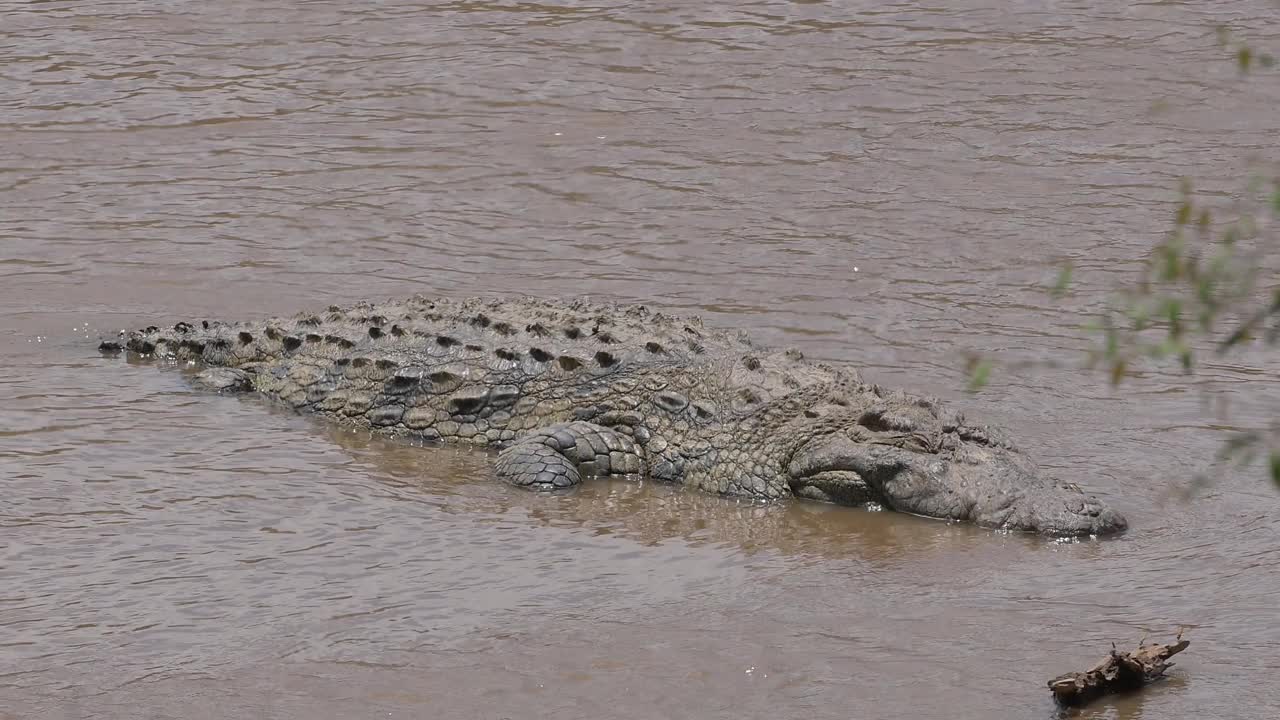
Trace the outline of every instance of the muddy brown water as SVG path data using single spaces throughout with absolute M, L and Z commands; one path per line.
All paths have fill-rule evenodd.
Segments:
M 1238 189 L 1246 158 L 1275 144 L 1277 84 L 1240 81 L 1213 38 L 1220 22 L 1275 48 L 1280 9 L 1270 2 L 645 2 L 33 2 L 6 1 L 0 16 L 0 718 L 1052 718 L 1045 679 L 1090 663 L 1110 645 L 1190 627 L 1193 644 L 1168 683 L 1087 710 L 1088 718 L 1267 718 L 1279 715 L 1280 496 L 1253 473 L 1224 474 L 1192 504 L 1168 497 L 1235 427 L 1266 422 L 1275 396 L 1274 360 L 1263 353 L 1206 368 L 1231 407 L 1220 419 L 1173 373 L 1149 372 L 1119 393 L 1071 364 L 1085 345 L 1074 326 L 1168 224 L 1180 175 L 1222 192 Z M 544 497 L 494 484 L 485 454 L 372 439 L 254 402 L 192 393 L 178 373 L 97 357 L 91 337 L 117 328 L 203 317 L 237 318 L 410 293 L 571 295 L 634 301 L 750 330 L 759 340 L 858 365 L 871 380 L 950 398 L 1013 432 L 1045 467 L 1104 496 L 1127 513 L 1133 529 L 1117 541 L 1059 544 L 893 515 L 810 505 L 758 506 L 624 482 L 592 482 L 570 496 Z M 964 398 L 961 354 L 974 349 L 1069 367 L 1007 375 L 977 398 Z M 1042 289 L 1062 258 L 1077 264 L 1082 293 L 1056 303 Z

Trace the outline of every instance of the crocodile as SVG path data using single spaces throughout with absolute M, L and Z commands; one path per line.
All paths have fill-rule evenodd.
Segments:
M 435 298 L 420 295 L 259 320 L 227 322 L 205 320 L 129 331 L 101 341 L 99 350 L 107 354 L 127 353 L 191 366 L 193 384 L 208 391 L 257 393 L 295 409 L 375 432 L 433 441 L 466 443 L 496 449 L 495 477 L 522 488 L 557 491 L 597 476 L 633 476 L 733 497 L 775 502 L 794 498 L 878 509 L 1057 537 L 1101 536 L 1126 530 L 1125 517 L 1076 485 L 1048 477 L 996 427 L 974 423 L 939 400 L 865 383 L 856 369 L 807 359 L 797 350 L 758 346 L 743 332 L 707 327 L 699 318 L 673 315 L 638 305 L 518 298 Z

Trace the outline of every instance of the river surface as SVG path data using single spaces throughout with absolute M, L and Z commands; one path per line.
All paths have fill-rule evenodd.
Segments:
M 1271 149 L 1280 130 L 1280 83 L 1241 79 L 1213 33 L 1219 23 L 1277 49 L 1280 8 L 1265 0 L 1124 3 L 1092 1 L 902 3 L 801 1 L 576 3 L 222 0 L 0 1 L 0 718 L 600 718 L 1013 719 L 1054 717 L 1045 680 L 1093 664 L 1111 645 L 1188 630 L 1193 642 L 1169 680 L 1140 695 L 1100 701 L 1081 718 L 1273 718 L 1280 715 L 1280 495 L 1254 471 L 1223 473 L 1192 503 L 1175 496 L 1231 429 L 1266 423 L 1276 395 L 1273 358 L 1248 354 L 1204 369 L 1230 407 L 1223 418 L 1174 372 L 1150 371 L 1116 391 L 1077 363 L 1088 342 L 1076 326 L 1170 225 L 1181 175 L 1219 193 L 1241 189 L 1248 157 Z M 406 293 L 575 296 L 643 302 L 861 367 L 868 379 L 962 402 L 970 413 L 1007 426 L 1044 467 L 1103 496 L 1127 514 L 1133 529 L 1118 540 L 1061 544 L 901 516 L 811 505 L 760 506 L 626 482 L 593 482 L 566 496 L 538 496 L 495 483 L 486 454 L 373 439 L 247 400 L 194 393 L 178 373 L 97 356 L 97 333 L 182 319 L 255 317 Z M 976 398 L 963 393 L 965 352 L 1063 365 L 1005 373 Z M 1066 258 L 1078 267 L 1079 293 L 1055 302 L 1043 289 Z

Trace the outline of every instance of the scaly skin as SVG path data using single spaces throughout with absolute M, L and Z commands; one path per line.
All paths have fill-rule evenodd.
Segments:
M 381 432 L 498 447 L 496 475 L 517 485 L 545 489 L 573 486 L 585 476 L 612 474 L 644 476 L 720 494 L 773 500 L 794 497 L 852 505 L 874 504 L 909 513 L 1058 536 L 1101 535 L 1124 530 L 1125 519 L 1072 485 L 1045 480 L 1029 460 L 988 428 L 971 425 L 941 403 L 864 384 L 855 371 L 805 360 L 798 351 L 757 348 L 742 334 L 704 328 L 698 319 L 667 316 L 641 307 L 533 300 L 415 298 L 246 323 L 194 323 L 137 331 L 101 345 L 103 352 L 130 352 L 199 363 L 198 383 L 210 389 L 256 391 L 298 409 Z

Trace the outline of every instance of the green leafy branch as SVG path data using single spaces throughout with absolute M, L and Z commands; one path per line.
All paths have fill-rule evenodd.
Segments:
M 1280 342 L 1280 286 L 1274 284 L 1265 269 L 1267 260 L 1277 258 L 1274 246 L 1267 242 L 1266 231 L 1280 215 L 1280 177 L 1255 173 L 1238 205 L 1221 222 L 1207 203 L 1198 201 L 1189 180 L 1183 180 L 1171 230 L 1152 248 L 1133 284 L 1113 293 L 1101 315 L 1085 326 L 1101 340 L 1088 354 L 1088 366 L 1105 370 L 1113 385 L 1119 385 L 1140 365 L 1176 360 L 1183 373 L 1192 375 L 1206 354 L 1218 357 L 1258 340 L 1271 347 Z M 1212 468 L 1247 466 L 1264 457 L 1271 480 L 1280 488 L 1280 424 L 1236 434 L 1227 441 L 1213 460 Z M 1242 75 L 1276 66 L 1276 59 L 1219 29 L 1218 42 L 1229 51 Z M 990 382 L 995 364 L 990 357 L 971 356 L 967 363 L 969 392 L 976 392 Z M 1069 293 L 1074 267 L 1063 265 L 1049 291 L 1057 299 Z

